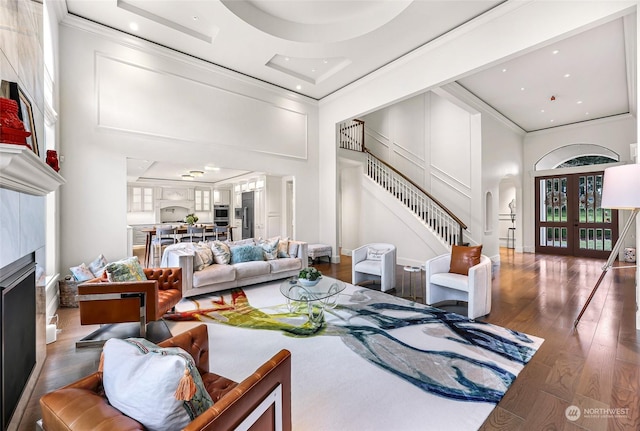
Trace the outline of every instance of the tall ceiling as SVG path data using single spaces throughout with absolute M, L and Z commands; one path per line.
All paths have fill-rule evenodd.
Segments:
M 503 1 L 475 0 L 469 1 L 447 0 L 193 0 L 65 0 L 69 13 L 306 96 L 319 100 L 500 5 Z M 635 108 L 635 61 L 635 19 L 619 18 L 596 27 L 459 78 L 458 83 L 525 131 L 529 132 L 632 112 Z M 156 165 L 153 174 L 160 177 L 162 168 Z

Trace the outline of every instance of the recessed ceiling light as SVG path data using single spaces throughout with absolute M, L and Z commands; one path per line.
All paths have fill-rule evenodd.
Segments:
M 578 103 L 576 104 L 580 104 L 584 103 L 580 100 L 576 102 Z
M 211 166 L 207 166 L 209 165 L 205 166 L 205 170 L 210 171 L 219 171 L 220 169 L 219 167 Z
M 507 70 L 508 69 L 504 68 L 503 67 L 502 72 L 506 72 Z
M 523 91 L 525 90 L 525 87 L 521 87 L 520 90 Z
M 313 68 L 312 67 L 311 72 L 316 72 L 316 70 L 317 69 Z
M 563 76 L 566 78 L 570 77 L 571 75 L 568 73 L 567 73 Z
M 540 112 L 543 113 L 546 111 L 543 109 L 542 108 Z
M 559 53 L 559 50 L 555 50 L 551 52 L 553 53 L 551 54 L 555 54 L 554 55 Z
M 549 121 L 552 123 L 555 121 L 552 119 Z
M 289 61 L 291 59 L 289 57 L 285 57 L 284 59 L 285 61 Z
M 323 62 L 324 64 L 328 64 L 326 63 L 330 62 L 326 59 L 324 59 Z
M 589 112 L 586 112 L 585 115 L 589 115 Z
M 194 16 L 191 18 L 195 21 L 199 20 L 199 17 L 198 16 Z
M 129 28 L 133 31 L 138 31 L 139 29 L 139 27 L 137 23 L 136 22 L 132 22 L 129 24 Z
M 296 85 L 296 89 L 299 90 L 301 90 L 302 86 L 300 85 Z

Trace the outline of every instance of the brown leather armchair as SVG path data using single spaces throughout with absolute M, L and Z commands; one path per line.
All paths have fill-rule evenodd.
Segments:
M 103 278 L 92 279 L 78 286 L 78 301 L 81 325 L 98 324 L 102 325 L 129 322 L 139 322 L 139 330 L 132 332 L 127 329 L 120 335 L 117 330 L 109 331 L 113 328 L 101 328 L 76 343 L 77 347 L 93 347 L 102 345 L 109 337 L 114 336 L 121 338 L 129 336 L 146 337 L 148 323 L 160 320 L 164 314 L 173 309 L 182 297 L 182 287 L 183 281 L 181 268 L 143 268 L 147 281 L 117 282 L 110 282 Z M 167 338 L 171 335 L 166 328 L 167 337 L 161 339 Z
M 289 350 L 282 350 L 261 366 L 251 375 L 239 383 L 213 373 L 209 372 L 209 351 L 207 329 L 206 325 L 200 325 L 159 344 L 163 347 L 181 347 L 191 354 L 197 365 L 205 385 L 215 404 L 199 416 L 187 426 L 183 431 L 210 430 L 222 431 L 236 429 L 241 423 L 248 429 L 291 431 L 291 358 Z M 42 415 L 42 424 L 45 431 L 118 431 L 145 430 L 142 425 L 121 413 L 109 404 L 103 393 L 101 373 L 96 372 L 80 380 L 43 396 L 40 400 Z

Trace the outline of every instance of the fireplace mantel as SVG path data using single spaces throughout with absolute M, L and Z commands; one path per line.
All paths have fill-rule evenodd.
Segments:
M 0 187 L 32 195 L 43 196 L 55 190 L 61 185 L 67 182 L 65 179 L 51 168 L 42 160 L 29 148 L 25 146 L 19 145 L 0 143 Z

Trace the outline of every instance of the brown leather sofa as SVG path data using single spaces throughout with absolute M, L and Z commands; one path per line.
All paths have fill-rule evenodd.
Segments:
M 215 404 L 185 427 L 184 431 L 209 430 L 223 431 L 235 429 L 256 410 L 263 412 L 247 429 L 268 431 L 277 429 L 275 424 L 281 424 L 284 431 L 291 431 L 291 358 L 289 350 L 282 350 L 240 383 L 235 382 L 219 375 L 209 372 L 209 349 L 206 325 L 199 325 L 193 329 L 173 337 L 159 344 L 164 347 L 181 347 L 191 354 L 197 365 L 205 385 Z M 103 393 L 101 373 L 96 372 L 80 380 L 43 396 L 40 400 L 44 431 L 129 431 L 145 429 L 141 424 L 119 412 L 109 404 Z M 276 408 L 276 403 L 269 401 L 277 387 L 281 389 L 280 407 Z M 276 415 L 281 406 L 281 415 Z
M 105 278 L 97 278 L 78 285 L 78 301 L 81 325 L 102 324 L 112 324 L 128 322 L 140 322 L 140 328 L 139 333 L 129 335 L 142 337 L 146 336 L 147 323 L 159 320 L 179 302 L 182 297 L 183 277 L 181 268 L 143 268 L 147 281 L 119 282 L 110 282 Z M 103 341 L 93 341 L 96 337 L 92 334 L 77 343 L 77 347 L 102 345 Z

